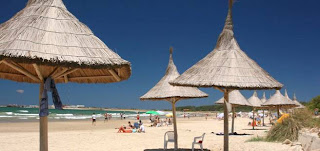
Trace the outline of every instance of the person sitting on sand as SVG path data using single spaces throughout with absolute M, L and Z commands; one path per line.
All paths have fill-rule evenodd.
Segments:
M 143 124 L 141 122 L 140 124 L 140 128 L 139 126 L 138 132 L 141 133 L 141 132 L 145 133 L 145 128 Z
M 129 120 L 128 124 L 129 128 L 132 128 L 133 130 L 134 127 Z

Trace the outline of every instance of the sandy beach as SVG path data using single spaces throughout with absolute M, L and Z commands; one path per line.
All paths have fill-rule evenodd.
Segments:
M 173 126 L 155 127 L 148 127 L 150 124 L 148 120 L 143 121 L 146 127 L 146 133 L 118 133 L 116 128 L 122 125 L 127 125 L 127 121 L 134 121 L 134 119 L 127 119 L 125 120 L 112 120 L 104 123 L 104 120 L 98 120 L 96 126 L 92 126 L 90 120 L 82 121 L 57 121 L 53 122 L 49 121 L 49 150 L 54 151 L 69 151 L 73 150 L 78 151 L 100 151 L 104 150 L 113 151 L 132 151 L 155 150 L 164 148 L 163 147 L 164 132 L 173 130 Z M 204 148 L 214 151 L 218 151 L 223 149 L 223 136 L 217 136 L 216 134 L 212 134 L 211 132 L 218 133 L 223 131 L 223 120 L 220 121 L 216 119 L 210 118 L 206 120 L 202 117 L 192 118 L 188 119 L 178 118 L 178 138 L 179 148 L 186 148 L 191 149 L 191 144 L 194 137 L 207 133 L 204 140 Z M 0 123 L 0 141 L 1 151 L 39 150 L 39 134 L 38 130 L 39 124 L 38 122 L 16 122 L 14 123 Z M 288 149 L 289 145 L 283 145 L 280 143 L 258 142 L 245 142 L 249 139 L 258 135 L 262 136 L 266 135 L 266 130 L 271 127 L 256 127 L 259 129 L 266 129 L 264 130 L 247 130 L 252 128 L 246 124 L 251 120 L 247 118 L 236 118 L 235 123 L 235 131 L 238 133 L 243 133 L 252 134 L 254 135 L 242 136 L 230 136 L 230 151 L 253 151 L 257 150 L 262 151 L 284 151 Z M 173 149 L 173 144 L 170 143 L 168 147 Z

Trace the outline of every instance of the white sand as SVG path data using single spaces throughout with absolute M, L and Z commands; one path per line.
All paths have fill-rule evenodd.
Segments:
M 108 122 L 98 121 L 96 126 L 91 126 L 90 121 L 73 121 L 49 122 L 49 150 L 52 151 L 108 151 L 142 151 L 146 149 L 154 149 L 163 148 L 163 144 L 164 134 L 166 131 L 173 130 L 172 126 L 166 127 L 146 127 L 146 133 L 118 133 L 114 128 L 127 123 L 128 120 L 113 120 Z M 179 148 L 191 148 L 193 137 L 202 135 L 202 133 L 206 133 L 205 139 L 203 143 L 204 147 L 211 150 L 216 151 L 223 149 L 223 136 L 218 136 L 210 132 L 223 132 L 223 121 L 219 121 L 215 119 L 194 118 L 186 119 L 178 118 L 178 134 Z M 18 151 L 25 150 L 30 151 L 39 150 L 39 141 L 38 122 L 26 122 L 24 123 L 0 123 L 0 151 Z M 255 134 L 248 136 L 230 136 L 230 151 L 287 151 L 290 146 L 279 143 L 259 142 L 247 142 L 245 141 L 257 135 L 262 136 L 266 135 L 266 130 L 242 130 L 245 129 L 249 129 L 252 127 L 246 125 L 251 119 L 243 118 L 237 118 L 235 122 L 236 126 L 235 131 L 239 133 Z M 143 121 L 145 126 L 149 125 L 149 121 Z M 271 127 L 256 127 L 260 129 L 268 129 Z M 169 148 L 173 148 L 173 144 L 169 144 Z

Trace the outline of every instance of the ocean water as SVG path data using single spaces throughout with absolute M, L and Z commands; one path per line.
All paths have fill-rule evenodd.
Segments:
M 97 118 L 104 118 L 105 110 L 94 110 L 72 109 L 62 109 L 64 110 L 49 109 L 49 114 L 48 118 L 50 119 L 57 120 L 80 120 L 91 119 L 92 114 L 95 113 Z M 38 114 L 39 110 L 38 108 L 30 108 L 8 107 L 0 107 L 0 122 L 15 121 L 31 121 L 40 119 Z M 137 112 L 129 111 L 124 111 L 118 110 L 120 111 L 106 111 L 109 112 L 107 113 L 112 115 L 112 118 L 120 118 L 120 113 L 125 113 L 126 117 L 129 118 L 135 118 L 137 114 Z M 148 115 L 143 113 L 139 115 L 142 116 L 150 116 Z

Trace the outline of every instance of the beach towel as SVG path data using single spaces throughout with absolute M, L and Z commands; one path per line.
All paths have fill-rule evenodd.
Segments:
M 48 106 L 48 96 L 47 91 L 52 92 L 52 97 L 55 108 L 56 109 L 62 109 L 62 103 L 59 96 L 58 92 L 56 88 L 54 80 L 49 77 L 45 80 L 44 87 L 41 99 L 40 107 L 40 111 L 39 116 L 42 117 L 47 116 L 49 115 Z

